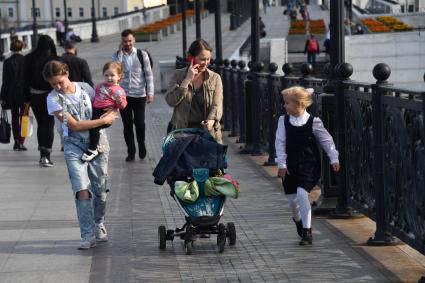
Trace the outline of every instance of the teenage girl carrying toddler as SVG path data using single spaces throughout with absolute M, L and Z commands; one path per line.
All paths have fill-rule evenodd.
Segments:
M 312 93 L 308 90 L 302 87 L 297 86 L 286 89 L 282 92 L 286 114 L 279 118 L 275 144 L 278 168 L 278 177 L 282 178 L 283 185 L 298 233 L 301 238 L 300 245 L 312 245 L 311 214 L 311 206 L 307 195 L 318 182 L 321 174 L 320 161 L 320 155 L 317 145 L 318 141 L 330 159 L 331 166 L 334 171 L 339 171 L 340 167 L 338 157 L 338 152 L 335 147 L 334 141 L 329 133 L 325 128 L 320 118 L 314 117 L 307 112 L 306 108 L 312 104 Z

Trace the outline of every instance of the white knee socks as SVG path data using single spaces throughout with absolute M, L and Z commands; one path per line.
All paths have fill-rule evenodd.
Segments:
M 302 219 L 301 218 L 299 206 L 297 200 L 297 194 L 289 194 L 288 196 L 287 194 L 288 204 L 292 212 L 293 216 L 294 220 L 298 222 Z
M 311 206 L 308 197 L 308 192 L 299 186 L 297 189 L 297 194 L 291 194 L 287 195 L 288 203 L 293 215 L 293 217 L 297 222 L 301 220 L 302 220 L 303 228 L 311 228 Z
M 311 206 L 308 197 L 308 192 L 304 189 L 298 186 L 297 191 L 297 200 L 302 220 L 303 228 L 311 228 Z

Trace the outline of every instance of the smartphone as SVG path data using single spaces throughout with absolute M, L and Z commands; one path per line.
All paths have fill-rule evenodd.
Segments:
M 190 53 L 187 57 L 187 61 L 189 61 L 193 66 L 195 63 L 195 59 Z

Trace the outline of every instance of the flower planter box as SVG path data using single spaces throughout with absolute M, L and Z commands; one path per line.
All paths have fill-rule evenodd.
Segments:
M 134 33 L 136 42 L 143 42 L 156 41 L 160 41 L 162 38 L 160 31 L 156 31 L 158 32 L 136 32 Z
M 169 17 L 146 25 L 133 30 L 135 35 L 136 41 L 159 41 L 164 37 L 174 33 L 178 30 L 181 30 L 182 26 L 182 18 L 180 14 L 178 15 Z M 188 26 L 194 22 L 193 10 L 188 10 L 186 21 Z

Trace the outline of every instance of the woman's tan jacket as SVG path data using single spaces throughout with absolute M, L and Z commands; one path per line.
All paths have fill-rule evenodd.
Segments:
M 174 129 L 184 128 L 188 128 L 188 123 L 191 105 L 193 89 L 192 84 L 185 88 L 179 86 L 186 76 L 187 68 L 176 70 L 168 88 L 165 98 L 168 105 L 174 108 L 174 110 L 171 122 Z M 218 142 L 222 143 L 222 139 L 220 122 L 223 112 L 223 88 L 221 78 L 218 74 L 208 69 L 205 72 L 205 79 L 203 85 L 205 106 L 204 107 L 205 119 L 211 120 L 215 120 L 213 129 L 210 133 Z

